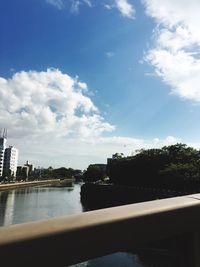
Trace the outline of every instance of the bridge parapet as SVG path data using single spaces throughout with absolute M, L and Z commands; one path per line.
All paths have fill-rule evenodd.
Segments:
M 199 238 L 200 216 L 200 194 L 151 201 L 87 212 L 80 214 L 40 221 L 0 228 L 0 262 L 5 264 L 5 266 L 65 266 L 108 254 L 119 251 L 129 251 L 141 246 L 145 243 L 172 237 L 177 236 L 177 255 L 180 259 L 180 267 L 195 267 L 200 266 L 200 260 L 199 256 L 200 252 Z

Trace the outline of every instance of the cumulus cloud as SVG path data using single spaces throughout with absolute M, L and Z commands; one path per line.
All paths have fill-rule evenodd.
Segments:
M 165 0 L 161 3 L 157 0 L 143 0 L 147 14 L 153 18 L 157 24 L 154 34 L 155 45 L 147 52 L 146 59 L 155 69 L 155 73 L 167 84 L 171 87 L 171 92 L 182 98 L 200 102 L 200 18 L 199 14 L 200 10 L 200 2 L 197 0 L 193 0 L 189 1 L 185 0 L 181 1 Z
M 113 2 L 104 4 L 104 7 L 109 10 L 114 9 L 112 8 L 117 8 L 121 14 L 122 16 L 133 19 L 135 15 L 135 9 L 133 5 L 127 0 L 113 0 L 111 1 Z
M 83 93 L 88 89 L 86 83 L 80 81 L 76 78 L 74 79 L 68 75 L 63 73 L 57 69 L 49 69 L 43 72 L 32 71 L 26 72 L 24 71 L 15 73 L 11 79 L 0 78 L 0 122 L 5 127 L 12 129 L 11 133 L 16 136 L 36 136 L 53 133 L 54 135 L 61 136 L 67 136 L 71 135 L 76 136 L 81 136 L 81 138 L 87 138 L 91 136 L 97 136 L 107 131 L 111 131 L 115 128 L 104 120 L 99 113 L 97 108 L 93 103 L 91 99 Z

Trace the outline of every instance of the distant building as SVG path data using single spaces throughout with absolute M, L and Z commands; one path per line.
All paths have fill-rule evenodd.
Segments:
M 0 177 L 4 176 L 3 175 L 4 163 L 4 155 L 6 147 L 6 134 L 7 134 L 5 130 L 3 131 L 4 132 L 0 131 Z
M 23 178 L 25 180 L 28 178 L 29 168 L 28 166 L 17 166 L 17 177 Z
M 6 177 L 16 177 L 17 168 L 18 158 L 18 149 L 13 146 L 9 146 L 9 147 L 5 149 L 4 158 L 4 165 L 3 176 Z
M 27 162 L 23 165 L 27 167 L 28 167 L 28 175 L 31 175 L 34 171 L 34 165 L 30 163 L 28 162 L 30 161 L 25 161 Z
M 7 133 L 7 129 L 6 129 L 1 130 L 0 128 L 0 180 L 1 180 L 6 177 L 16 177 L 17 166 L 18 156 L 18 151 L 14 146 L 10 146 L 7 148 L 6 149 Z
M 4 156 L 6 145 L 6 138 L 0 137 L 0 178 L 3 174 L 4 162 Z
M 35 169 L 33 164 L 30 164 L 27 160 L 25 164 L 23 165 L 25 166 L 18 166 L 17 169 L 17 176 L 23 178 L 27 179 L 34 171 Z

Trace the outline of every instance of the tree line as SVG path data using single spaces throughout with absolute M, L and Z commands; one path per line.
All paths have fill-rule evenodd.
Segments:
M 78 169 L 68 168 L 62 167 L 53 169 L 51 166 L 47 168 L 40 168 L 36 169 L 27 177 L 26 175 L 22 176 L 20 176 L 20 175 L 16 177 L 16 180 L 33 180 L 37 179 L 41 180 L 52 179 L 67 179 L 76 178 L 78 179 L 80 175 L 82 178 L 82 171 Z
M 112 158 L 108 160 L 106 171 L 96 164 L 90 165 L 89 166 L 84 174 L 84 178 L 85 182 L 105 181 L 105 177 L 109 177 L 109 183 L 116 185 L 135 186 L 143 187 L 160 188 L 175 190 L 184 190 L 200 187 L 200 151 L 185 144 L 178 143 L 174 145 L 165 146 L 159 149 L 144 149 L 138 150 L 134 156 L 124 157 L 123 153 L 115 153 Z
M 107 166 L 107 172 L 111 183 L 121 185 L 137 186 L 154 187 L 174 189 L 185 189 L 189 187 L 200 185 L 200 151 L 191 147 L 189 147 L 185 144 L 178 143 L 174 145 L 165 146 L 160 149 L 140 149 L 136 155 L 129 157 L 125 157 L 115 154 L 112 160 L 110 160 Z

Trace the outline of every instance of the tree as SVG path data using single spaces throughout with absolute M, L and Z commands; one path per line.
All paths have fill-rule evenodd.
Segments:
M 112 159 L 120 159 L 124 157 L 124 154 L 122 153 L 116 153 L 112 155 Z
M 101 180 L 105 177 L 105 171 L 101 169 L 101 167 L 97 165 L 93 164 L 94 165 L 89 165 L 87 169 L 84 173 L 83 176 L 85 181 L 88 182 L 95 182 Z
M 129 157 L 117 157 L 112 160 L 108 162 L 108 166 L 110 181 L 115 184 L 124 185 L 136 186 L 157 187 L 171 187 L 181 188 L 183 184 L 194 183 L 200 182 L 200 155 L 199 151 L 191 147 L 187 147 L 187 145 L 178 143 L 174 145 L 166 146 L 160 149 L 143 149 L 139 150 L 135 156 Z

